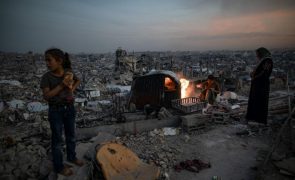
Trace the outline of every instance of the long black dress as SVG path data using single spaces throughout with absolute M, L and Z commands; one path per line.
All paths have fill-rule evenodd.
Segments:
M 250 93 L 248 103 L 246 118 L 249 121 L 255 121 L 255 122 L 267 124 L 268 106 L 269 94 L 270 86 L 270 82 L 269 78 L 271 74 L 273 66 L 273 62 L 271 58 L 267 56 L 267 58 L 262 59 L 260 63 L 257 67 L 253 73 L 252 77 Z

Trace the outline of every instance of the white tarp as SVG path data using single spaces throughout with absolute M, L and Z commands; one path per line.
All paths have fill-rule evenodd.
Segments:
M 112 84 L 110 84 L 106 86 L 108 89 L 113 89 L 117 88 L 120 89 L 121 92 L 129 92 L 131 90 L 131 86 L 124 86 Z
M 111 101 L 107 100 L 101 100 L 97 102 L 100 104 L 103 105 L 111 105 Z
M 178 130 L 176 128 L 166 127 L 162 129 L 164 130 L 163 131 L 165 136 L 170 135 L 170 136 L 178 134 Z
M 100 91 L 98 90 L 94 91 L 90 91 L 90 97 L 99 97 L 100 95 Z
M 85 98 L 75 98 L 75 102 L 78 103 L 83 103 L 88 100 Z
M 30 115 L 29 113 L 23 113 L 23 116 L 25 120 L 29 120 L 27 119 L 31 116 Z
M 235 105 L 231 106 L 231 108 L 232 110 L 237 109 L 241 108 L 240 107 L 240 105 Z
M 13 109 L 24 109 L 25 105 L 25 102 L 21 100 L 14 100 L 16 99 L 13 100 L 9 102 L 8 103 L 9 107 Z
M 101 108 L 98 101 L 88 101 L 87 104 L 86 109 L 96 111 L 101 111 Z
M 31 112 L 39 112 L 44 111 L 48 109 L 48 105 L 45 105 L 39 102 L 30 102 L 29 104 L 28 102 L 27 109 Z
M 22 87 L 21 83 L 19 81 L 15 80 L 0 80 L 0 84 L 8 84 L 19 87 Z
M 224 99 L 237 99 L 237 94 L 233 92 L 229 91 L 225 91 L 222 96 Z

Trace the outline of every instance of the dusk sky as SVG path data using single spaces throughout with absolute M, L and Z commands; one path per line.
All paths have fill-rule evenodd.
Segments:
M 269 48 L 295 48 L 295 0 L 0 0 L 0 37 L 1 41 L 0 51 L 17 52 L 26 52 L 31 50 L 35 52 L 42 52 L 51 47 L 58 47 L 73 54 L 81 52 L 90 53 L 114 52 L 119 47 L 131 51 L 202 50 L 253 50 L 261 46 Z

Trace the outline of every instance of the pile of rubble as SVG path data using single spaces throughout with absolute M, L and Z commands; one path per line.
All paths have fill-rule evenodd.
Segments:
M 191 137 L 186 134 L 179 134 L 180 129 L 176 128 L 163 128 L 161 129 L 155 129 L 149 132 L 143 132 L 139 134 L 133 135 L 128 135 L 116 138 L 116 142 L 125 145 L 138 155 L 138 156 L 142 161 L 150 164 L 154 164 L 161 169 L 161 176 L 164 180 L 171 169 L 174 169 L 177 164 L 184 160 L 183 158 L 184 146 L 182 145 L 189 143 Z M 196 155 L 192 154 L 190 158 L 196 159 L 199 157 Z
M 21 137 L 19 136 L 14 139 L 14 137 L 7 136 L 5 137 L 1 137 L 0 154 L 0 175 L 1 173 L 0 179 L 23 179 L 36 178 L 41 179 L 46 177 L 52 170 L 52 163 L 48 160 L 47 153 L 49 146 L 49 141 L 44 140 L 42 143 L 39 138 L 35 138 L 29 137 L 32 139 L 28 139 L 25 137 Z
M 155 130 L 150 132 L 144 132 L 140 134 L 136 135 L 127 135 L 119 138 L 118 137 L 116 141 L 121 144 L 125 145 L 132 150 L 138 155 L 140 159 L 147 163 L 151 163 L 155 164 L 163 169 L 164 171 L 174 166 L 178 159 L 178 155 L 182 152 L 182 147 L 180 146 L 170 146 L 168 142 L 166 142 L 166 138 L 163 132 L 159 130 Z

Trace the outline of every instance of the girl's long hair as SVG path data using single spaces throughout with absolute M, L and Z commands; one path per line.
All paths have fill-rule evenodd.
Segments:
M 71 69 L 71 62 L 69 58 L 69 54 L 65 52 L 65 54 L 61 49 L 55 48 L 51 48 L 47 50 L 46 49 L 45 54 L 49 54 L 53 56 L 53 57 L 57 59 L 61 59 L 63 63 L 62 64 L 63 68 L 66 69 Z

